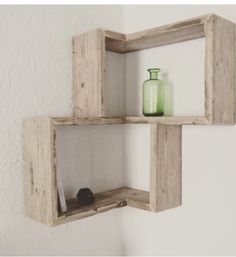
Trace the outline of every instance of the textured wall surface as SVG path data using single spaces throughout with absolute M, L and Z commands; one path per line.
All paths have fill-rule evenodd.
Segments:
M 123 11 L 121 7 L 103 6 L 99 7 L 93 6 L 62 6 L 8 7 L 0 6 L 0 13 L 1 20 L 0 27 L 0 136 L 0 200 L 0 255 L 87 255 L 106 254 L 104 255 L 122 254 L 122 230 L 121 226 L 122 210 L 118 210 L 81 221 L 52 228 L 33 222 L 23 215 L 22 160 L 22 119 L 26 117 L 55 115 L 60 116 L 71 114 L 72 61 L 72 36 L 91 29 L 99 27 L 122 31 L 123 27 L 121 16 Z

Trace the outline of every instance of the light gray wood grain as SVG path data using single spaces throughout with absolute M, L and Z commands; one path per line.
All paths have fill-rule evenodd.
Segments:
M 103 31 L 100 29 L 95 29 L 97 30 L 90 31 L 77 36 L 73 37 L 73 108 L 74 116 L 79 117 L 100 117 L 105 116 L 104 89 L 105 58 L 105 37 Z
M 204 15 L 204 16 L 193 18 L 178 22 L 154 28 L 142 31 L 133 33 L 126 35 L 115 32 L 108 31 L 104 31 L 106 38 L 106 48 L 107 50 L 119 53 L 127 53 L 160 46 L 181 42 L 198 38 L 204 37 L 204 23 L 208 20 L 211 15 Z
M 149 211 L 151 210 L 150 207 L 149 196 L 149 192 L 144 191 L 131 188 L 124 188 L 126 197 L 127 197 L 127 205 L 131 207 L 140 209 Z
M 69 117 L 55 117 L 51 119 L 53 123 L 54 124 L 58 126 L 71 125 L 100 125 L 119 124 L 123 124 L 125 123 L 125 119 L 122 117 L 104 117 L 98 118 L 100 117 L 91 118 L 87 118 Z
M 34 220 L 45 224 L 52 225 L 57 215 L 57 193 L 55 163 L 54 157 L 55 153 L 54 154 L 55 131 L 51 122 L 50 118 L 39 118 L 37 119 L 28 119 L 24 121 L 24 163 L 25 167 L 24 172 L 24 186 L 25 210 L 26 214 Z
M 151 147 L 150 166 L 151 170 L 150 179 L 150 203 L 152 211 L 160 211 L 175 207 L 181 204 L 181 161 L 181 134 L 182 128 L 181 126 L 165 125 L 151 125 Z
M 179 125 L 205 125 L 210 124 L 208 120 L 203 116 L 171 116 L 155 117 L 135 116 L 129 116 L 125 117 L 105 117 L 89 118 L 67 117 L 56 117 L 52 118 L 53 125 L 54 124 L 59 126 L 70 125 L 99 125 L 120 124 L 127 124 L 131 123 L 136 124 L 156 124 Z
M 133 189 L 131 188 L 124 187 L 97 193 L 95 195 L 95 202 L 91 205 L 85 206 L 81 206 L 77 200 L 78 199 L 71 199 L 67 201 L 68 211 L 66 212 L 60 213 L 58 218 L 53 225 L 58 225 L 77 220 L 104 212 L 115 208 L 119 208 L 127 206 L 131 206 L 137 208 L 146 210 L 150 210 L 149 199 L 149 193 L 145 191 Z
M 144 124 L 157 124 L 176 125 L 205 125 L 209 124 L 209 121 L 203 116 L 169 116 L 155 117 L 135 116 L 127 116 L 129 117 L 125 117 L 125 123 Z
M 205 114 L 211 124 L 235 124 L 235 71 L 236 67 L 235 62 L 235 24 L 221 17 L 214 15 L 212 15 L 205 25 L 206 44 L 205 65 Z
M 126 35 L 121 33 L 116 32 L 108 30 L 104 30 L 103 32 L 105 37 L 105 47 L 107 51 L 110 51 L 118 53 L 123 53 L 124 51 L 126 39 Z

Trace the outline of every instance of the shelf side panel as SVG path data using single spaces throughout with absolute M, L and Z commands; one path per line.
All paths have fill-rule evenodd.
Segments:
M 181 126 L 165 125 L 151 125 L 151 161 L 150 166 L 151 170 L 150 179 L 150 200 L 151 210 L 156 212 L 172 208 L 181 205 L 181 196 L 182 192 L 181 177 L 182 170 L 181 169 L 181 146 L 182 128 Z
M 73 40 L 73 105 L 73 110 L 74 116 L 79 117 L 105 117 L 104 102 L 104 84 L 105 62 L 105 37 L 103 32 L 100 28 L 74 37 Z
M 45 224 L 52 225 L 57 216 L 57 194 L 56 179 L 54 159 L 54 150 L 55 134 L 50 118 L 32 118 L 24 121 L 24 187 L 25 209 L 26 215 L 34 220 Z
M 205 100 L 206 98 L 205 106 L 206 116 L 211 124 L 235 124 L 235 53 L 235 24 L 220 17 L 215 15 L 213 15 L 209 21 L 205 25 L 206 42 L 205 71 L 205 75 L 206 79 L 205 83 Z

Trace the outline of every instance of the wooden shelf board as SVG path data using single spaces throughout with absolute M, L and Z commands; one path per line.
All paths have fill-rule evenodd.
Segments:
M 154 124 L 158 125 L 162 124 L 167 125 L 209 125 L 210 123 L 206 117 L 202 116 L 161 116 L 157 117 L 137 116 L 129 116 L 125 117 L 100 117 L 88 118 L 66 117 L 43 117 L 29 118 L 25 120 L 33 119 L 38 120 L 47 118 L 52 121 L 53 125 L 57 126 L 74 125 L 101 125 L 124 124 Z
M 118 124 L 124 124 L 125 122 L 123 117 L 102 117 L 86 118 L 68 117 L 55 117 L 53 118 L 52 118 L 54 125 L 60 126 L 63 125 L 101 125 Z
M 74 199 L 67 200 L 68 211 L 58 214 L 58 218 L 53 225 L 57 225 L 76 220 L 95 215 L 112 209 L 117 208 L 123 207 L 129 205 L 133 207 L 140 208 L 146 210 L 150 210 L 149 203 L 149 192 L 123 187 L 121 188 L 115 189 L 98 193 L 95 194 L 95 200 L 94 204 L 87 206 L 81 206 L 75 197 Z
M 136 116 L 129 116 L 125 118 L 125 123 L 144 124 L 157 124 L 176 125 L 203 125 L 210 124 L 208 120 L 203 116 L 168 116 L 156 117 Z
M 132 33 L 127 35 L 120 33 L 109 31 L 104 30 L 104 32 L 106 43 L 106 50 L 107 50 L 119 53 L 127 53 L 160 46 L 181 42 L 194 39 L 200 38 L 205 36 L 205 31 L 204 29 L 205 23 L 214 15 L 210 14 L 178 22 L 154 28 L 146 30 L 140 32 Z
M 132 207 L 150 211 L 149 196 L 149 192 L 135 189 L 129 188 L 125 188 L 127 197 L 127 205 Z

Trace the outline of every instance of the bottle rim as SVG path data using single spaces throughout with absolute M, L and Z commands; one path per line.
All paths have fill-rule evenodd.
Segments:
M 146 70 L 149 72 L 158 72 L 162 70 L 158 68 L 157 68 L 150 68 Z

